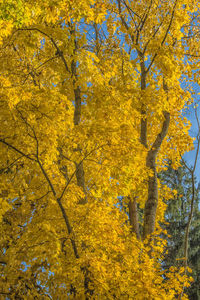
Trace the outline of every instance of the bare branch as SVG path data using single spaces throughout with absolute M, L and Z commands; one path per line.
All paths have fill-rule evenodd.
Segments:
M 0 169 L 0 174 L 4 172 L 6 172 L 6 170 L 8 170 L 14 165 L 16 165 L 14 164 L 24 156 L 19 156 L 21 157 L 16 158 L 14 161 L 4 168 Z
M 38 66 L 34 68 L 36 70 L 40 68 L 49 62 L 59 57 L 57 54 L 56 56 L 54 56 L 48 59 L 44 62 L 42 63 Z
M 175 12 L 176 4 L 177 4 L 177 0 L 175 0 L 175 3 L 174 4 L 172 13 L 169 24 L 166 31 L 162 41 L 161 44 L 162 47 L 166 39 L 168 34 L 171 27 Z M 159 53 L 155 53 L 147 69 L 147 74 L 151 68 L 151 67 L 153 64 L 158 54 Z
M 171 27 L 175 12 L 177 1 L 178 0 L 175 0 L 175 3 L 174 4 L 172 13 L 170 21 L 164 37 L 161 43 L 161 47 L 163 45 L 166 39 L 168 34 Z
M 135 11 L 134 12 L 130 6 L 128 6 L 125 0 L 122 0 L 122 1 L 128 10 L 130 12 L 135 15 L 141 20 L 142 19 Z
M 143 14 L 145 15 L 141 18 L 143 19 L 141 22 L 140 28 L 139 31 L 141 32 L 145 24 L 148 17 L 148 15 L 150 11 L 153 1 L 154 0 L 151 0 L 151 1 L 146 13 Z
M 76 169 L 72 174 L 69 179 L 60 196 L 59 199 L 61 201 L 70 183 L 75 175 L 77 171 L 77 170 L 86 158 L 89 156 L 95 151 L 105 146 L 106 145 L 108 144 L 104 144 L 92 150 L 86 155 L 85 155 L 81 161 L 77 164 Z
M 158 32 L 164 21 L 164 17 L 163 19 L 160 23 L 157 28 L 154 32 L 152 36 L 147 42 L 144 48 L 143 54 L 144 53 L 145 53 L 148 46 L 148 45 L 153 38 L 155 38 L 155 37 Z
M 29 160 L 37 162 L 37 160 L 31 157 L 29 156 L 31 155 L 26 154 L 14 146 L 7 142 L 3 139 L 0 139 L 0 142 L 6 145 L 10 148 L 17 152 L 23 156 L 29 159 Z
M 56 50 L 56 52 L 61 58 L 65 66 L 66 70 L 66 71 L 70 73 L 70 71 L 68 67 L 67 63 L 62 51 L 60 49 L 55 41 L 50 35 L 39 29 L 34 27 L 30 28 L 21 28 L 17 29 L 16 33 L 18 31 L 36 31 L 47 37 L 48 37 L 48 38 L 52 43 Z
M 117 0 L 118 4 L 118 9 L 122 23 L 126 29 L 130 36 L 133 43 L 134 43 L 134 36 L 129 33 L 129 27 L 122 14 L 121 7 L 121 0 Z

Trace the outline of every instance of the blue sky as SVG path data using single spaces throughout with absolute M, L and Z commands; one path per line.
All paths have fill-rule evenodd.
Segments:
M 198 133 L 198 128 L 197 121 L 196 119 L 194 106 L 196 106 L 197 115 L 200 121 L 200 105 L 198 106 L 199 99 L 198 98 L 198 94 L 200 94 L 200 86 L 196 84 L 194 84 L 195 95 L 194 98 L 194 102 L 186 111 L 185 115 L 190 121 L 192 125 L 190 130 L 190 134 L 192 137 L 196 137 Z M 184 158 L 188 164 L 188 165 L 193 166 L 194 164 L 195 157 L 196 155 L 197 141 L 195 139 L 194 144 L 194 150 L 189 152 L 186 152 L 184 156 Z M 198 158 L 195 175 L 197 176 L 198 181 L 200 181 L 200 167 L 199 169 L 200 163 L 200 156 L 199 154 Z

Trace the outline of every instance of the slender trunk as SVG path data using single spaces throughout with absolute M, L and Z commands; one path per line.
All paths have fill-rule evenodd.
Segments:
M 137 204 L 135 196 L 133 200 L 129 198 L 130 199 L 128 204 L 129 214 L 129 218 L 131 227 L 131 231 L 136 234 L 136 235 L 139 240 L 140 236 L 139 229 L 138 217 Z
M 86 192 L 85 185 L 85 180 L 84 171 L 83 162 L 80 164 L 76 163 L 76 173 L 77 185 L 82 188 L 83 191 L 85 195 L 84 197 L 80 199 L 79 203 L 82 204 L 88 203 L 87 202 Z M 81 99 L 80 88 L 78 87 L 74 89 L 75 101 L 74 120 L 74 125 L 77 126 L 80 124 L 81 116 Z M 78 144 L 77 151 L 81 152 L 81 149 Z M 75 82 L 74 85 L 75 87 Z
M 149 177 L 148 184 L 148 196 L 147 200 L 145 204 L 144 217 L 143 234 L 143 238 L 144 238 L 149 234 L 154 233 L 156 215 L 158 200 L 158 185 L 157 181 L 156 162 L 155 164 L 156 158 L 156 154 L 151 151 L 149 151 L 147 157 L 146 163 L 147 167 L 149 167 L 153 174 L 153 175 Z
M 75 103 L 74 118 L 74 125 L 78 125 L 80 123 L 81 115 L 81 95 L 80 88 L 78 87 L 74 89 Z M 75 80 L 73 80 L 74 87 L 76 85 Z
M 195 168 L 191 171 L 192 179 L 192 197 L 190 207 L 190 211 L 187 224 L 186 227 L 185 233 L 184 248 L 184 261 L 185 275 L 187 274 L 188 258 L 188 254 L 189 238 L 190 228 L 192 220 L 194 209 L 195 193 L 195 189 L 194 172 Z M 182 299 L 185 288 L 185 283 L 183 283 L 182 291 L 178 299 L 180 300 Z M 199 143 L 198 146 L 199 148 Z
M 72 228 L 69 221 L 68 216 L 67 216 L 64 208 L 59 198 L 57 199 L 56 199 L 62 213 L 62 215 L 64 219 L 67 229 L 68 233 L 70 236 L 73 234 Z M 75 257 L 78 258 L 79 258 L 79 256 L 77 248 L 75 241 L 72 237 L 70 237 L 70 239 L 74 253 Z
M 73 79 L 74 95 L 75 104 L 74 115 L 74 125 L 77 126 L 80 124 L 81 118 L 81 91 L 79 86 L 77 86 L 78 77 L 77 74 L 77 69 L 76 62 L 73 58 L 71 64 L 71 71 Z M 85 195 L 84 197 L 80 199 L 79 203 L 82 204 L 88 203 L 87 202 L 86 192 L 85 185 L 85 179 L 84 172 L 83 161 L 81 164 L 77 163 L 76 166 L 76 173 L 77 185 L 83 189 Z M 76 52 L 78 49 L 77 43 L 75 37 L 74 38 L 74 54 L 76 54 Z M 75 30 L 73 28 L 71 31 L 72 36 L 76 35 L 75 34 Z M 78 144 L 77 151 L 81 152 L 81 148 Z
M 143 234 L 143 238 L 144 238 L 148 237 L 146 236 L 153 233 L 155 228 L 156 213 L 157 209 L 158 201 L 158 184 L 157 180 L 156 161 L 157 155 L 161 145 L 168 131 L 170 120 L 170 114 L 164 110 L 163 114 L 165 118 L 165 119 L 163 123 L 161 131 L 157 136 L 151 148 L 148 152 L 146 162 L 146 166 L 151 170 L 152 174 L 149 178 L 148 185 L 148 198 L 145 205 L 144 218 Z
M 84 192 L 85 196 L 79 200 L 80 205 L 81 204 L 83 204 L 87 203 L 86 191 L 85 186 L 85 180 L 84 171 L 83 162 L 80 164 L 76 163 L 76 173 L 77 185 L 82 188 L 83 192 Z M 81 96 L 80 87 L 76 87 L 75 89 L 74 87 L 75 104 L 74 115 L 74 125 L 77 126 L 80 124 L 81 118 Z M 76 66 L 72 66 L 72 70 L 74 73 L 75 77 L 77 77 L 76 70 Z M 81 152 L 81 149 L 79 145 L 78 144 L 77 151 Z M 75 88 L 76 85 L 76 80 L 73 80 L 73 84 Z M 76 65 L 75 64 L 73 60 L 72 65 Z
M 99 39 L 99 33 L 98 26 L 95 22 L 94 27 L 95 31 L 96 43 L 96 55 L 98 56 L 100 48 Z
M 170 122 L 170 115 L 167 111 L 163 111 L 164 120 L 162 126 L 161 132 L 158 134 L 151 148 L 148 152 L 147 154 L 146 165 L 150 170 L 153 174 L 149 177 L 148 184 L 148 197 L 145 206 L 144 214 L 143 235 L 143 239 L 144 239 L 149 235 L 153 233 L 155 228 L 156 215 L 158 202 L 158 183 L 157 179 L 156 160 L 158 152 L 163 141 L 167 134 Z M 163 88 L 166 93 L 166 94 L 168 98 L 168 88 L 166 83 L 164 79 L 163 80 Z
M 74 108 L 74 125 L 77 126 L 80 124 L 81 120 L 81 93 L 80 86 L 76 83 L 78 82 L 77 67 L 77 62 L 73 59 L 72 58 L 71 66 L 71 70 L 73 81 L 75 110 Z M 84 170 L 83 161 L 80 163 L 76 163 L 76 175 L 77 185 L 83 189 L 85 196 L 79 200 L 79 204 L 86 204 L 87 202 L 86 190 L 85 185 L 85 181 Z M 89 300 L 95 291 L 89 286 L 92 285 L 91 274 L 89 270 L 89 266 L 85 266 L 81 268 L 82 273 L 83 271 L 84 277 L 84 278 L 85 300 Z M 75 36 L 75 31 L 72 27 L 71 32 L 71 36 L 74 36 L 74 55 L 75 55 L 78 49 L 78 47 Z M 76 151 L 79 151 L 81 154 L 81 147 L 78 143 Z M 84 241 L 83 240 L 82 245 L 81 245 L 83 249 L 87 247 Z
M 147 149 L 147 125 L 146 110 L 144 105 L 142 102 L 141 113 L 142 116 L 141 121 L 141 127 L 140 136 L 141 142 Z M 146 72 L 145 68 L 144 59 L 143 57 L 139 58 L 141 59 L 140 65 L 141 69 L 141 89 L 143 92 L 146 88 Z

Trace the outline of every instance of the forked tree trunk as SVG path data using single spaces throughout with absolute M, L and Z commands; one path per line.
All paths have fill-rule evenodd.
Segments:
M 151 148 L 148 152 L 146 162 L 146 166 L 152 171 L 152 175 L 149 177 L 148 184 L 148 198 L 145 205 L 144 215 L 143 234 L 143 238 L 146 238 L 148 235 L 153 233 L 155 228 L 156 213 L 157 209 L 158 201 L 158 183 L 157 179 L 156 162 L 157 155 L 161 145 L 168 131 L 170 120 L 170 114 L 164 110 L 163 114 L 165 118 L 165 119 L 162 126 L 161 132 L 157 135 L 156 139 Z

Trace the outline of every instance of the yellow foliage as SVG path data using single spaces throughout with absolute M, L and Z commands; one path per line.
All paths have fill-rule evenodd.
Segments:
M 192 148 L 194 142 L 188 135 L 190 124 L 182 115 L 182 110 L 190 100 L 190 94 L 181 87 L 182 76 L 186 76 L 195 69 L 192 63 L 185 67 L 184 56 L 185 44 L 181 42 L 184 35 L 183 26 L 188 26 L 194 9 L 199 3 L 187 0 L 188 9 L 184 1 L 166 1 L 131 1 L 126 8 L 123 1 L 67 0 L 23 1 L 0 1 L 0 61 L 1 65 L 0 86 L 0 139 L 1 183 L 0 188 L 1 248 L 0 267 L 2 272 L 0 286 L 0 291 L 11 298 L 30 299 L 67 299 L 68 295 L 74 299 L 175 299 L 191 281 L 182 270 L 172 266 L 169 270 L 163 270 L 162 262 L 166 241 L 160 237 L 165 234 L 159 224 L 164 220 L 165 205 L 163 199 L 170 199 L 175 192 L 157 182 L 157 174 L 166 167 L 167 161 L 171 160 L 174 167 L 178 166 L 182 154 Z M 146 209 L 150 182 L 154 175 L 158 186 L 158 202 L 152 235 L 142 238 L 142 227 L 145 222 L 142 217 L 138 222 L 140 228 L 139 237 L 132 227 L 129 208 L 130 199 L 134 199 L 141 208 Z M 162 134 L 166 118 L 166 113 L 170 114 L 169 127 L 158 148 L 155 143 Z M 155 169 L 148 165 L 147 157 L 156 150 Z M 146 144 L 141 137 L 141 126 L 146 121 Z M 145 73 L 146 87 L 140 86 Z M 194 40 L 189 42 L 194 49 L 198 43 Z M 188 299 L 184 293 L 182 299 Z

